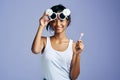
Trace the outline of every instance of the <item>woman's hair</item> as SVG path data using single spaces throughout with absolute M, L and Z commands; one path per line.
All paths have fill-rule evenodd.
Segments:
M 65 8 L 66 10 L 66 7 L 61 4 L 57 5 L 56 5 L 52 7 L 51 6 L 52 11 L 56 13 L 62 12 Z M 50 26 L 50 21 L 46 27 L 46 30 L 52 30 L 53 32 L 53 29 L 51 25 Z M 65 18 L 69 21 L 68 25 L 68 27 L 71 22 L 71 15 L 69 15 L 68 18 Z

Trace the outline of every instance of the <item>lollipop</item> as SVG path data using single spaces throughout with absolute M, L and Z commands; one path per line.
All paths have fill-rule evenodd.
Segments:
M 81 33 L 79 39 L 80 41 L 84 35 L 84 33 Z

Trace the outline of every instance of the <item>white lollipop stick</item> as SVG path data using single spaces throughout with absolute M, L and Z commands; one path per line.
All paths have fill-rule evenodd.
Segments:
M 79 39 L 80 41 L 84 35 L 84 33 L 81 33 Z

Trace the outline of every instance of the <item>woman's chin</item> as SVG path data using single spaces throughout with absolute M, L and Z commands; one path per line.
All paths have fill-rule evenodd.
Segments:
M 62 30 L 56 30 L 55 33 L 62 33 L 64 31 Z

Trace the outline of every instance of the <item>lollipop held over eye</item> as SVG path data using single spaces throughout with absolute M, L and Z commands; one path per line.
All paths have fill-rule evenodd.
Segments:
M 84 35 L 84 33 L 81 33 L 79 39 L 80 41 Z

